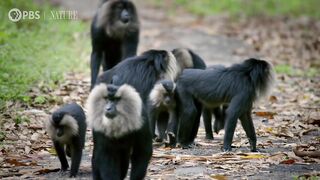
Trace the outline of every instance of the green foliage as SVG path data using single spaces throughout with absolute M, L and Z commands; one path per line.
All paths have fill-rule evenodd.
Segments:
M 17 115 L 14 119 L 14 120 L 16 124 L 20 124 L 24 122 L 30 122 L 30 119 L 27 118 L 23 116 Z
M 310 175 L 302 176 L 304 175 L 300 176 L 293 176 L 293 179 L 296 180 L 319 180 L 319 176 L 314 175 L 308 176 Z
M 37 96 L 34 100 L 35 103 L 38 104 L 43 104 L 47 102 L 47 101 L 46 97 L 42 96 Z
M 306 1 L 298 0 L 242 0 L 199 0 L 195 1 L 183 0 L 175 0 L 173 9 L 176 9 L 176 7 L 182 7 L 195 14 L 200 15 L 205 15 L 226 13 L 234 17 L 241 15 L 250 16 L 258 16 L 262 15 L 271 16 L 283 15 L 288 16 L 308 16 L 318 18 L 320 18 L 320 13 L 319 9 L 320 5 L 320 0 L 304 0 Z M 157 5 L 163 5 L 168 1 L 158 0 L 150 0 Z
M 7 0 L 5 1 L 0 1 L 0 88 L 0 100 L 20 100 L 25 102 L 29 102 L 28 90 L 37 83 L 41 82 L 47 84 L 51 87 L 63 80 L 63 74 L 67 71 L 82 71 L 86 65 L 86 61 L 80 58 L 80 54 L 88 53 L 90 42 L 84 32 L 88 31 L 87 29 L 88 25 L 78 20 L 54 20 L 44 17 L 43 13 L 50 14 L 50 11 L 57 10 L 45 5 L 40 7 L 31 1 L 19 0 Z M 21 10 L 36 10 L 41 12 L 41 19 L 21 20 L 15 23 L 8 19 L 7 14 L 11 8 L 18 8 Z M 43 99 L 38 99 L 39 103 L 43 103 Z
M 1 131 L 0 132 L 0 142 L 4 140 L 5 138 L 5 133 Z
M 275 71 L 278 73 L 292 75 L 294 70 L 293 69 L 291 66 L 287 65 L 278 65 L 276 66 L 275 67 Z
M 281 74 L 285 74 L 295 76 L 302 76 L 313 77 L 317 76 L 320 72 L 319 69 L 314 68 L 310 68 L 307 70 L 296 69 L 292 67 L 289 65 L 276 65 L 275 68 L 276 73 Z

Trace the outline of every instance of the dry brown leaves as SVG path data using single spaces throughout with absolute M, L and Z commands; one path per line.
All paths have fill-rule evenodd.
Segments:
M 27 106 L 23 104 L 8 102 L 7 105 L 8 112 L 6 114 L 1 116 L 6 118 L 2 120 L 3 126 L 1 127 L 1 131 L 5 132 L 5 137 L 0 147 L 0 177 L 20 176 L 36 174 L 42 174 L 46 172 L 55 172 L 59 166 L 51 169 L 42 169 L 44 164 L 39 164 L 37 163 L 43 161 L 44 156 L 52 155 L 52 143 L 47 135 L 44 127 L 46 122 L 49 118 L 51 113 L 62 104 L 72 102 L 76 102 L 83 106 L 89 90 L 89 83 L 83 75 L 72 73 L 67 74 L 65 83 L 61 84 L 60 87 L 55 90 L 51 89 L 40 83 L 38 86 L 31 89 L 29 94 L 32 99 L 42 96 L 52 101 L 48 101 L 44 104 L 40 104 L 34 101 L 29 105 Z M 21 118 L 21 123 L 14 121 L 15 118 Z
M 298 19 L 281 17 L 276 18 L 258 17 L 256 18 L 244 18 L 235 22 L 227 18 L 223 19 L 223 22 L 219 22 L 218 18 L 211 19 L 207 17 L 206 23 L 212 24 L 212 27 L 209 26 L 205 29 L 212 33 L 212 29 L 215 29 L 215 34 L 225 34 L 229 36 L 233 36 L 243 40 L 253 47 L 258 52 L 275 64 L 288 64 L 294 67 L 306 70 L 311 67 L 320 68 L 320 21 L 316 21 L 306 17 L 296 18 Z

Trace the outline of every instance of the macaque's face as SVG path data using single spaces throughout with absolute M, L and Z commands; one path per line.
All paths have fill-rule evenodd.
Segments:
M 168 92 L 164 95 L 163 105 L 164 104 L 166 106 L 170 106 L 174 104 L 174 98 L 172 93 Z
M 121 98 L 117 92 L 119 88 L 117 87 L 119 86 L 115 86 L 109 85 L 107 89 L 108 92 L 106 97 L 105 98 L 106 103 L 104 109 L 104 114 L 107 118 L 112 119 L 117 116 L 118 112 L 118 110 L 117 106 Z
M 170 82 L 163 82 L 162 85 L 166 91 L 164 95 L 163 104 L 166 106 L 174 106 L 175 104 L 174 93 L 174 89 L 175 87 L 173 82 L 169 81 Z
M 141 128 L 143 124 L 142 112 L 143 104 L 141 98 L 139 94 L 132 86 L 125 84 L 119 86 L 112 84 L 106 84 L 102 83 L 95 86 L 91 92 L 88 98 L 87 108 L 88 110 L 88 124 L 95 130 L 103 133 L 109 137 L 120 137 L 133 131 L 137 130 Z
M 61 122 L 64 116 L 62 113 L 54 113 L 52 117 L 52 119 L 53 125 L 56 130 L 55 133 L 56 131 L 56 136 L 59 137 L 61 137 L 64 133 L 64 125 L 61 124 Z
M 115 1 L 113 5 L 112 3 L 112 7 L 111 7 L 114 13 L 114 17 L 120 21 L 124 24 L 129 24 L 132 19 L 134 18 L 135 14 L 136 14 L 135 9 L 132 3 L 127 1 L 123 1 L 119 0 L 121 1 Z
M 54 112 L 51 119 L 48 121 L 47 126 L 47 131 L 51 138 L 62 143 L 66 143 L 69 142 L 71 137 L 78 134 L 78 125 L 76 119 L 73 117 L 68 113 L 61 111 L 57 112 Z
M 117 113 L 118 113 L 117 109 L 117 105 L 121 98 L 122 97 L 112 96 L 108 96 L 107 100 L 106 98 L 105 112 L 105 116 L 110 119 L 114 119 L 112 118 L 116 117 Z

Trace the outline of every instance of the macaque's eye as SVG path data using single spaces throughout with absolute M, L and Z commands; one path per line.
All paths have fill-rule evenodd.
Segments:
M 116 102 L 120 100 L 121 98 L 122 97 L 111 96 L 109 97 L 107 97 L 106 101 L 109 102 Z
M 114 97 L 114 101 L 116 102 L 120 101 L 121 97 Z

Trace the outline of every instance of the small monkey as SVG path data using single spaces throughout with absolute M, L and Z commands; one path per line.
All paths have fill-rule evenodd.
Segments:
M 151 130 L 154 138 L 155 136 L 157 141 L 162 141 L 168 136 L 169 144 L 173 144 L 173 138 L 175 137 L 177 124 L 176 120 L 176 114 L 175 87 L 175 83 L 170 80 L 162 80 L 155 85 L 150 94 L 149 113 L 149 118 Z M 158 137 L 156 137 L 155 132 L 155 125 L 157 124 L 158 133 Z
M 82 155 L 82 151 L 84 147 L 85 140 L 86 126 L 87 128 L 85 115 L 83 110 L 80 106 L 75 103 L 71 103 L 73 104 L 68 104 L 60 108 L 53 113 L 51 118 L 47 124 L 47 131 L 52 140 L 59 159 L 61 164 L 61 171 L 66 171 L 69 167 L 66 155 L 71 157 L 71 166 L 70 177 L 74 177 L 77 175 Z

